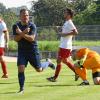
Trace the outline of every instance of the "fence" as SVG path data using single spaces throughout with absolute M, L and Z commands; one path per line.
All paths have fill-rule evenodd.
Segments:
M 87 41 L 91 40 L 95 40 L 93 41 L 97 40 L 100 40 L 100 25 L 79 25 L 81 26 L 77 25 L 77 27 L 79 34 L 73 38 L 76 40 L 89 40 Z M 56 26 L 52 26 L 52 27 L 47 26 L 45 27 L 38 27 L 38 40 L 42 40 L 43 42 L 43 40 L 52 41 L 57 40 L 61 37 L 57 36 Z M 56 58 L 57 54 L 57 51 L 53 52 L 47 51 L 42 51 L 40 52 L 41 58 L 49 58 L 47 57 L 52 58 Z M 100 54 L 100 50 L 99 49 L 100 47 L 88 47 L 89 48 L 90 48 L 99 52 Z M 17 56 L 17 53 L 8 52 L 6 55 L 13 56 Z M 73 48 L 82 48 L 78 46 L 76 47 Z M 62 27 L 58 28 L 61 29 L 61 28 Z M 9 36 L 12 37 L 12 36 L 13 35 Z
M 57 58 L 57 51 L 52 52 L 50 51 L 40 51 L 40 55 L 41 59 L 49 58 L 53 58 L 53 59 Z M 93 46 L 95 47 L 91 46 L 88 46 L 86 47 L 89 48 L 98 52 L 99 54 L 100 52 L 100 46 Z M 17 57 L 18 53 L 17 55 L 17 52 L 8 52 L 4 55 L 8 56 Z M 73 46 L 73 49 L 75 49 L 78 48 L 76 49 L 82 48 L 87 46 L 84 46 Z
M 79 33 L 75 38 L 75 40 L 100 40 L 100 25 L 79 25 L 81 26 L 77 26 Z
M 56 52 L 46 51 L 40 51 L 40 55 L 41 59 L 50 58 L 51 58 L 55 59 L 57 56 L 57 52 L 55 51 Z M 17 57 L 18 53 L 17 52 L 13 52 L 7 51 L 9 52 L 6 52 L 5 56 L 8 56 Z
M 75 40 L 100 40 L 100 25 L 76 25 L 77 28 L 79 33 L 76 37 L 75 35 Z M 57 26 L 45 26 L 41 27 L 37 27 L 37 28 L 38 37 L 37 35 L 38 40 L 41 40 L 39 41 L 44 40 L 51 41 L 59 39 L 59 36 L 57 34 Z M 13 39 L 12 33 L 10 36 L 10 39 Z M 58 31 L 61 30 L 61 26 L 60 25 Z

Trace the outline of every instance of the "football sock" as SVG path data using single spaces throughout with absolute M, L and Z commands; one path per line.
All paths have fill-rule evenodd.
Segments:
M 20 90 L 23 90 L 24 89 L 24 85 L 25 77 L 24 72 L 19 72 L 18 74 L 18 78 L 19 82 Z
M 90 83 L 86 80 L 84 80 L 85 83 Z
M 58 76 L 60 72 L 61 68 L 61 64 L 57 65 L 54 77 L 56 79 Z
M 41 62 L 41 65 L 42 69 L 46 69 L 48 67 L 49 63 L 48 61 L 44 62 Z
M 75 67 L 75 71 L 82 79 L 83 80 L 87 80 L 86 71 L 86 69 L 84 68 L 81 69 L 77 67 L 76 69 Z
M 6 65 L 4 61 L 1 61 L 1 65 L 3 73 L 5 76 L 7 73 L 7 69 Z
M 74 72 L 75 72 L 74 65 L 69 61 L 65 61 L 67 62 L 63 62 Z

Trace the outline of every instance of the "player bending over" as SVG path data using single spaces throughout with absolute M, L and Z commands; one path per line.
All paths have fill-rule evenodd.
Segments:
M 88 70 L 92 70 L 92 75 L 94 84 L 96 85 L 100 85 L 100 55 L 98 53 L 87 48 L 80 48 L 82 49 L 77 49 L 72 51 L 72 58 L 75 62 L 76 60 L 75 67 L 75 72 L 80 76 L 78 77 L 82 78 L 83 82 L 79 85 L 89 85 L 89 82 L 88 82 L 86 74 L 88 74 L 86 72 L 87 68 Z

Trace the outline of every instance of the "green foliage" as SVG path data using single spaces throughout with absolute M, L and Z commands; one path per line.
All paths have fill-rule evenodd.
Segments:
M 38 1 L 34 3 L 33 1 L 32 11 L 34 8 L 35 13 L 34 11 L 35 18 L 35 21 L 38 26 L 43 26 L 50 25 L 48 26 L 53 25 L 61 25 L 63 21 L 63 11 L 66 6 L 67 2 L 64 0 L 38 0 Z
M 74 22 L 78 24 L 79 26 L 80 24 L 83 25 L 83 24 L 86 25 L 84 24 L 90 25 L 95 24 L 95 21 L 93 20 L 95 16 L 92 14 L 96 13 L 96 9 L 97 7 L 95 3 L 92 3 L 87 7 L 88 8 L 78 14 L 74 17 Z
M 73 0 L 73 2 L 67 2 L 70 0 L 39 0 L 35 2 L 33 2 L 32 10 L 34 10 L 34 13 L 35 21 L 38 27 L 39 26 L 46 26 L 55 25 L 57 26 L 62 25 L 63 21 L 63 11 L 66 7 L 70 8 L 74 10 L 76 14 L 74 20 L 75 23 L 80 25 L 87 24 L 100 24 L 100 20 L 98 19 L 100 19 L 99 15 L 100 17 L 99 11 L 100 13 L 100 0 L 95 1 L 93 0 Z
M 39 50 L 42 51 L 57 51 L 58 49 L 59 42 L 57 41 L 40 41 L 38 42 L 39 48 Z
M 15 13 L 11 12 L 8 8 L 7 10 L 6 8 L 1 2 L 0 5 L 0 15 L 6 23 L 7 25 L 7 27 L 10 33 L 12 32 L 12 26 L 18 19 Z
M 75 0 L 75 1 L 70 3 L 70 5 L 73 7 L 71 8 L 75 10 L 75 12 L 79 13 L 85 10 L 86 8 L 87 10 L 87 7 L 94 1 L 92 0 Z
M 39 27 L 38 30 L 38 40 L 48 40 L 46 41 L 52 40 L 53 41 L 58 39 L 56 38 L 57 36 L 57 34 L 55 30 L 55 27 L 44 27 L 46 28 L 42 27 Z
M 76 46 L 100 46 L 99 43 L 100 45 L 100 41 L 90 41 L 86 40 L 88 41 L 84 40 L 82 41 L 73 41 L 73 45 Z
M 0 4 L 0 14 L 3 14 L 5 12 L 6 8 L 1 2 Z
M 3 18 L 7 25 L 7 27 L 9 30 L 9 32 L 12 32 L 12 26 L 18 19 L 16 15 L 15 14 L 15 13 L 7 11 L 3 14 Z
M 94 24 L 98 24 L 99 26 L 100 22 L 100 0 L 96 0 L 95 2 L 97 6 L 96 8 L 96 12 L 94 13 L 93 13 L 92 17 L 94 20 Z
M 9 51 L 15 52 L 15 50 L 16 52 L 18 47 L 16 42 L 12 40 L 10 41 L 9 42 Z
M 42 51 L 57 51 L 59 47 L 59 43 L 61 42 L 58 41 L 39 41 L 38 44 L 39 50 Z M 73 45 L 76 46 L 100 46 L 100 41 L 73 41 Z M 14 41 L 10 41 L 9 44 L 9 51 L 10 51 L 14 52 L 18 50 L 17 49 L 18 47 L 16 42 Z

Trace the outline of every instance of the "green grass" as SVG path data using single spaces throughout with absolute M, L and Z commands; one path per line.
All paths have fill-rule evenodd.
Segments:
M 0 79 L 0 100 L 100 100 L 100 86 L 97 86 L 93 85 L 93 84 L 91 76 L 91 71 L 88 71 L 88 78 L 90 82 L 91 85 L 89 86 L 77 86 L 82 80 L 80 79 L 79 81 L 75 82 L 74 80 L 74 76 L 73 72 L 68 69 L 65 65 L 62 69 L 60 75 L 57 82 L 52 83 L 47 81 L 46 78 L 52 76 L 54 72 L 54 71 L 49 68 L 44 71 L 45 72 L 39 73 L 35 72 L 33 68 L 28 65 L 28 67 L 26 69 L 26 74 L 25 91 L 23 95 L 22 95 L 15 93 L 18 91 L 19 87 L 17 77 L 17 70 L 16 63 L 7 63 L 8 67 L 9 77 L 9 79 Z M 0 71 L 0 75 L 2 75 L 1 70 Z
M 76 46 L 100 46 L 99 43 L 100 45 L 100 41 L 88 41 L 84 40 L 82 41 L 73 41 L 73 45 Z
M 81 41 L 73 41 L 73 45 L 76 46 L 100 46 L 100 41 L 89 41 L 83 40 Z M 42 45 L 46 46 L 44 45 L 50 45 L 51 47 L 54 46 L 52 47 L 56 46 L 54 47 L 59 46 L 60 41 L 40 41 L 37 43 L 41 46 Z

